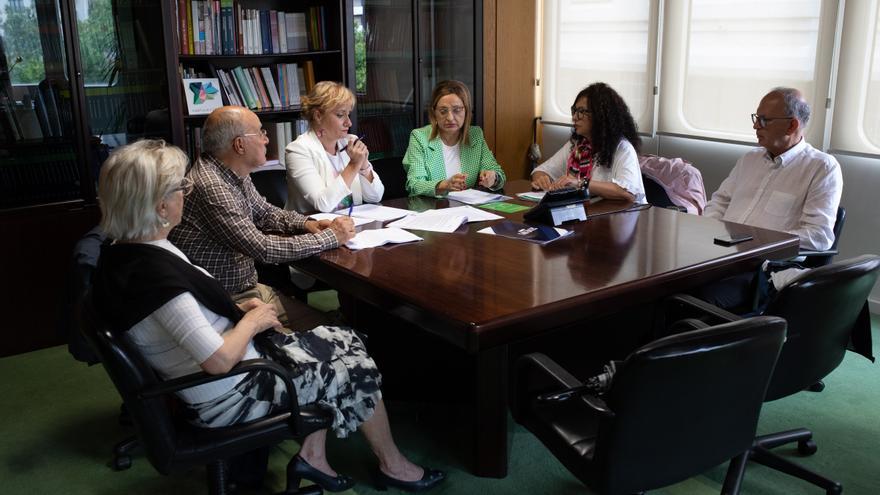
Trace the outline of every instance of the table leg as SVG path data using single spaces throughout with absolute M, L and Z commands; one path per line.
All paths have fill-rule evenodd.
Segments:
M 507 476 L 509 436 L 508 423 L 508 345 L 503 345 L 480 351 L 477 355 L 475 389 L 476 418 L 474 422 L 475 432 L 474 438 L 475 474 L 482 477 L 503 478 Z

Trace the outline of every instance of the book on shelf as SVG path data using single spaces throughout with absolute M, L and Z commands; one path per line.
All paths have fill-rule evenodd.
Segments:
M 270 9 L 244 8 L 238 0 L 177 0 L 177 30 L 180 54 L 189 55 L 276 54 L 326 50 L 328 46 L 326 6 L 307 6 L 303 12 L 292 12 Z
M 273 78 L 271 69 L 268 67 L 260 67 L 259 69 L 263 77 L 264 82 L 273 108 L 282 108 L 282 105 L 278 91 Z

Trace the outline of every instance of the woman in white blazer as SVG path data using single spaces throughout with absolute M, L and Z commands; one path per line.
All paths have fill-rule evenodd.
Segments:
M 348 132 L 351 126 L 350 114 L 355 104 L 355 95 L 341 83 L 325 81 L 316 84 L 312 90 L 302 101 L 302 114 L 308 119 L 310 130 L 286 146 L 285 162 L 287 170 L 288 199 L 285 208 L 303 213 L 318 212 L 329 212 L 366 202 L 373 203 L 381 201 L 384 191 L 384 186 L 368 160 L 369 151 L 363 141 Z

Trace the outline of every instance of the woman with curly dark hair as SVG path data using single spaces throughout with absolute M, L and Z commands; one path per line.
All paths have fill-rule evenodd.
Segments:
M 540 190 L 551 190 L 567 187 L 586 187 L 593 196 L 639 202 L 644 201 L 645 194 L 637 154 L 641 141 L 637 134 L 636 126 L 628 107 L 620 95 L 606 83 L 595 83 L 580 91 L 571 110 L 574 127 L 570 141 L 548 160 L 536 168 L 531 175 L 533 188 Z

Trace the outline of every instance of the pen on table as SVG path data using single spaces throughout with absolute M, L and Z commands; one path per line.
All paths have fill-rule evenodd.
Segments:
M 356 140 L 342 147 L 339 151 L 344 151 L 348 148 L 351 143 L 352 145 L 364 139 L 365 137 L 365 135 L 359 135 L 361 136 L 357 136 Z
M 348 216 L 351 217 L 353 211 L 353 207 L 354 205 L 353 200 L 349 207 L 348 212 Z

